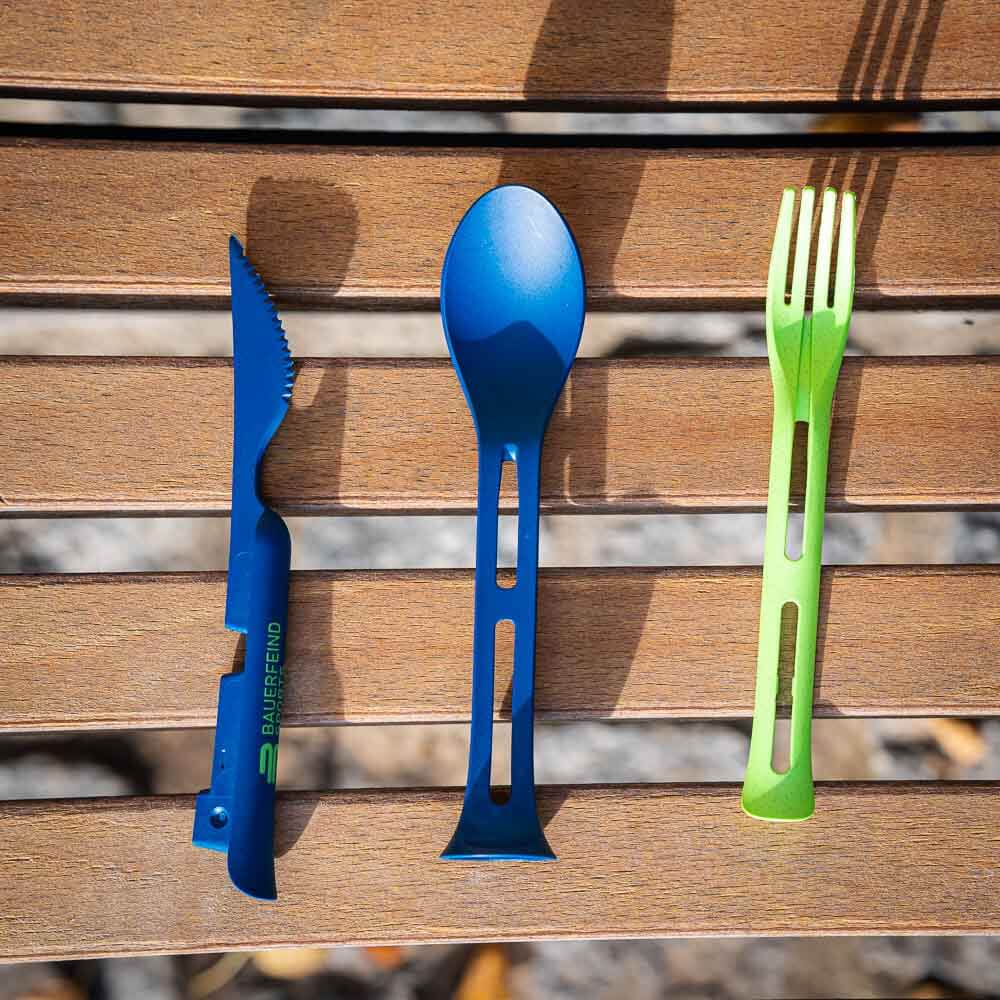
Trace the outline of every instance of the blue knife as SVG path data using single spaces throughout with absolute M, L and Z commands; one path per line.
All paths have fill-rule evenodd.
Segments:
M 253 899 L 275 900 L 274 841 L 275 786 L 287 623 L 290 540 L 284 521 L 264 504 L 259 492 L 260 470 L 265 451 L 288 410 L 294 374 L 288 345 L 279 319 L 261 278 L 247 259 L 236 236 L 230 237 L 230 267 L 234 353 L 234 429 L 231 528 L 225 627 L 247 635 L 243 670 L 221 677 L 211 787 L 197 795 L 192 843 L 228 854 L 228 872 L 234 885 Z

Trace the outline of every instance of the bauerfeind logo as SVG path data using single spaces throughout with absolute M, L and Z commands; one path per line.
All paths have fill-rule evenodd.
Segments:
M 261 736 L 273 737 L 273 741 L 263 742 L 260 748 L 259 765 L 259 773 L 265 776 L 269 784 L 275 784 L 277 761 L 277 744 L 280 728 L 280 716 L 283 694 L 282 643 L 282 625 L 278 622 L 273 621 L 268 623 L 265 656 L 265 665 L 261 730 Z

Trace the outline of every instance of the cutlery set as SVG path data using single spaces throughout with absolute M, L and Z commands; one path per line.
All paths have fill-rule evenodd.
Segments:
M 491 190 L 471 206 L 455 230 L 443 266 L 440 300 L 446 342 L 475 426 L 478 450 L 478 478 L 470 751 L 466 789 L 458 824 L 442 860 L 555 861 L 536 811 L 533 758 L 533 720 L 541 453 L 545 431 L 579 348 L 585 312 L 585 284 L 580 255 L 568 225 L 550 201 L 530 188 L 508 184 Z M 783 193 L 768 278 L 766 327 L 774 406 L 754 720 L 741 806 L 748 815 L 767 820 L 806 820 L 814 810 L 810 739 L 820 574 L 832 401 L 847 339 L 854 290 L 855 196 L 841 196 L 838 249 L 830 297 L 838 193 L 824 191 L 815 258 L 811 315 L 805 312 L 816 192 L 807 187 L 801 193 L 790 290 L 787 285 L 795 215 L 795 189 Z M 290 540 L 284 522 L 261 499 L 259 485 L 262 457 L 288 409 L 294 373 L 283 329 L 264 285 L 234 236 L 230 241 L 234 360 L 234 427 L 231 531 L 225 627 L 246 635 L 244 669 L 221 678 L 211 783 L 196 799 L 193 844 L 225 853 L 232 884 L 254 899 L 276 899 L 273 850 L 276 774 L 287 619 Z M 511 787 L 503 801 L 491 791 L 495 634 L 504 621 L 514 627 Z M 518 525 L 515 582 L 505 587 L 497 578 L 497 535 L 500 486 L 506 462 L 516 467 Z M 794 623 L 790 761 L 786 769 L 773 765 L 783 621 L 789 610 Z M 803 538 L 800 553 L 791 548 L 789 530 L 794 444 L 797 426 L 807 434 Z

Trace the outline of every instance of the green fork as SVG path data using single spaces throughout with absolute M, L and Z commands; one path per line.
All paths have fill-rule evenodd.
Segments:
M 814 811 L 811 747 L 812 707 L 827 471 L 833 397 L 847 340 L 854 293 L 856 198 L 852 192 L 843 194 L 833 300 L 828 297 L 838 193 L 830 188 L 824 192 L 818 238 L 811 317 L 805 313 L 815 192 L 810 186 L 802 190 L 790 296 L 786 292 L 796 193 L 792 187 L 783 192 L 769 270 L 766 315 L 767 344 L 774 403 L 755 702 L 749 759 L 742 792 L 743 811 L 759 819 L 792 821 L 808 819 Z M 788 769 L 777 771 L 773 764 L 783 612 L 789 604 L 797 614 Z M 807 466 L 801 556 L 789 556 L 789 503 L 796 422 L 808 423 Z

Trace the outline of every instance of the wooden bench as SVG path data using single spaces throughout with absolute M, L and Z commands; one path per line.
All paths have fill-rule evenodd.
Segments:
M 227 305 L 226 237 L 238 233 L 282 307 L 432 308 L 451 229 L 473 198 L 501 180 L 537 185 L 565 212 L 582 246 L 593 309 L 761 308 L 777 200 L 783 186 L 831 182 L 860 194 L 859 307 L 996 307 L 1000 302 L 1000 140 L 994 135 L 893 135 L 710 139 L 165 131 L 121 128 L 6 127 L 0 135 L 0 304 Z M 1000 931 L 996 892 L 1000 791 L 998 783 L 822 783 L 813 821 L 773 826 L 743 816 L 736 785 L 551 787 L 540 790 L 541 812 L 558 864 L 439 864 L 461 804 L 460 790 L 338 791 L 280 797 L 277 906 L 251 902 L 229 887 L 222 857 L 191 848 L 192 796 L 9 802 L 0 808 L 0 959 L 13 960 L 331 944 L 710 934 L 987 933 Z M 997 107 L 1000 7 L 984 0 L 900 4 L 842 0 L 834 17 L 819 0 L 750 0 L 737 11 L 697 0 L 640 0 L 620 6 L 564 0 L 370 0 L 322 8 L 249 0 L 211 13 L 189 0 L 156 7 L 57 0 L 9 7 L 0 41 L 0 95 L 370 107 L 634 110 Z M 4 358 L 0 362 L 4 435 L 0 501 L 6 515 L 225 514 L 229 495 L 231 380 L 227 362 L 201 359 Z M 0 577 L 1 728 L 8 733 L 212 726 L 218 679 L 237 643 L 221 622 L 225 583 L 221 573 Z M 771 403 L 764 359 L 582 360 L 575 369 L 546 442 L 542 507 L 549 512 L 761 511 L 765 504 Z M 745 569 L 559 570 L 541 575 L 537 705 L 542 719 L 749 717 L 752 706 L 760 573 Z M 446 361 L 300 361 L 292 409 L 267 460 L 265 486 L 284 514 L 469 513 L 474 507 L 475 440 L 459 387 Z M 465 720 L 469 711 L 472 579 L 468 571 L 298 573 L 292 579 L 287 725 Z M 983 716 L 1000 714 L 1000 566 L 891 566 L 826 570 L 815 712 L 825 716 Z M 1000 365 L 995 357 L 849 358 L 837 390 L 828 506 L 837 511 L 980 509 L 1000 506 Z M 509 677 L 499 675 L 496 712 L 503 718 Z

